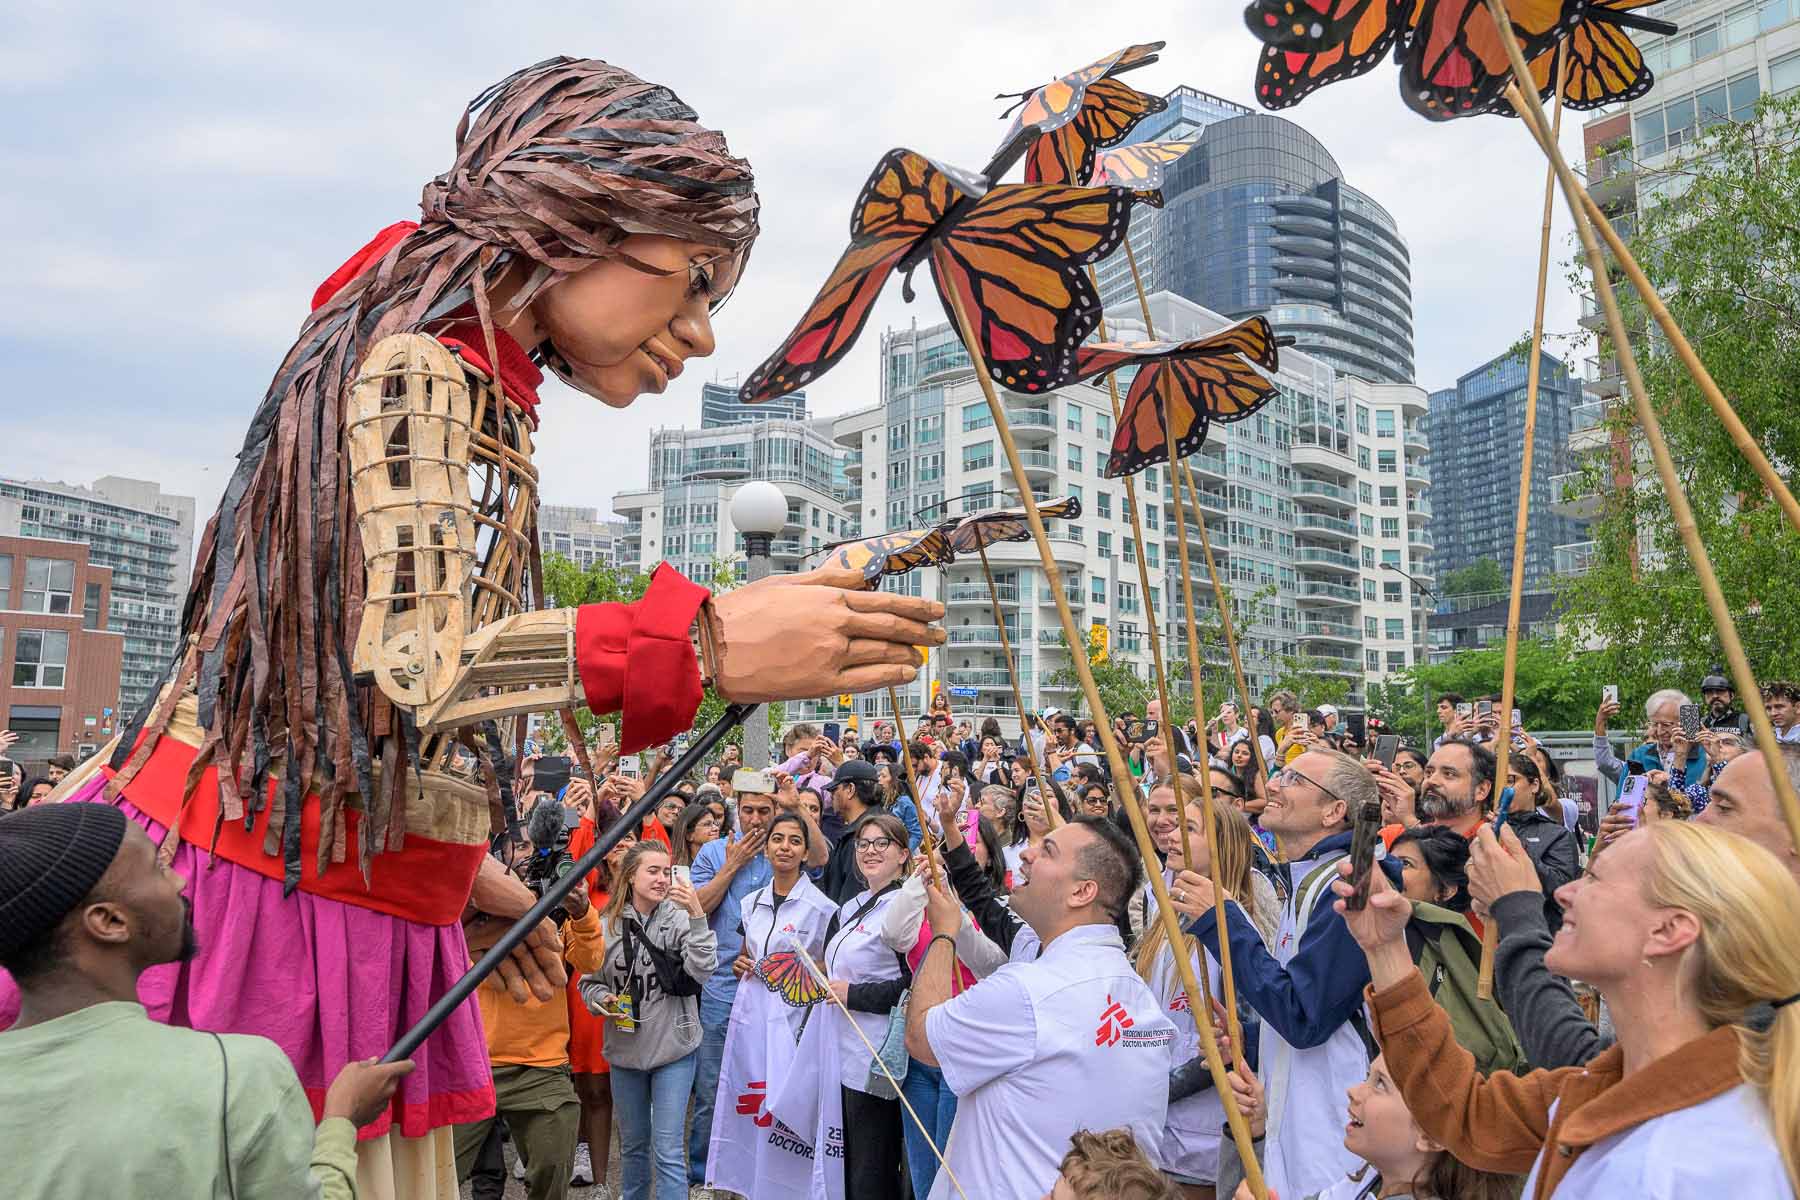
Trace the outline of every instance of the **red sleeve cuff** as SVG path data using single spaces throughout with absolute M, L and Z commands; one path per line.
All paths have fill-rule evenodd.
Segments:
M 588 604 L 577 609 L 576 630 L 577 665 L 588 705 L 597 715 L 621 711 L 620 750 L 629 754 L 662 743 L 689 728 L 702 699 L 701 676 L 689 632 L 701 605 L 710 593 L 663 562 L 654 571 L 645 597 L 632 604 Z

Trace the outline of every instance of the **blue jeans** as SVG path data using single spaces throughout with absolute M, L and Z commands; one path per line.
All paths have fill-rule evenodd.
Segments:
M 714 1106 L 732 1005 L 702 993 L 699 1004 L 699 1016 L 703 1031 L 703 1039 L 696 1052 L 697 1064 L 693 1087 L 693 1119 L 688 1141 L 688 1178 L 692 1184 L 704 1184 Z
M 622 1200 L 651 1200 L 651 1157 L 654 1149 L 655 1165 L 654 1200 L 686 1200 L 688 1189 L 682 1142 L 683 1124 L 695 1072 L 697 1053 L 691 1052 L 684 1057 L 646 1072 L 613 1065 L 611 1079 L 615 1122 L 619 1131 L 621 1154 Z
M 902 1083 L 902 1092 L 922 1123 L 932 1131 L 932 1140 L 941 1154 L 946 1150 L 950 1131 L 957 1108 L 957 1098 L 945 1082 L 941 1070 L 910 1058 L 907 1074 Z M 940 1164 L 918 1127 L 909 1116 L 903 1124 L 905 1152 L 915 1200 L 927 1200 Z

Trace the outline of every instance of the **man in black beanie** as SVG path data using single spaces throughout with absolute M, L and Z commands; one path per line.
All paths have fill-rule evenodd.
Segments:
M 257 1036 L 212 1034 L 152 1022 L 137 999 L 137 978 L 151 966 L 191 958 L 198 951 L 181 876 L 160 863 L 149 835 L 111 804 L 42 804 L 0 822 L 0 964 L 20 988 L 20 1017 L 0 1038 L 0 1144 L 15 1150 L 0 1157 L 0 1195 L 12 1200 L 119 1194 L 170 1196 L 355 1196 L 355 1127 L 377 1117 L 412 1064 L 353 1063 L 341 1072 L 324 1096 L 324 1118 L 314 1130 L 312 1108 L 287 1058 L 275 1044 Z M 44 1123 L 43 1114 L 79 1114 L 79 1121 Z

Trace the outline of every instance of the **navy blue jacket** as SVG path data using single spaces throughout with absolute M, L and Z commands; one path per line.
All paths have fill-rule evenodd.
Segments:
M 1315 904 L 1296 953 L 1284 967 L 1269 953 L 1254 925 L 1240 912 L 1228 920 L 1236 993 L 1288 1044 L 1301 1050 L 1322 1045 L 1363 1003 L 1363 989 L 1371 982 L 1366 957 L 1333 905 L 1336 895 L 1327 889 Z M 1219 953 L 1215 915 L 1209 910 L 1187 927 L 1216 957 Z M 1307 858 L 1350 849 L 1353 834 L 1347 831 L 1326 837 L 1308 852 Z M 1388 857 L 1379 863 L 1397 889 L 1401 885 L 1397 860 Z M 1291 876 L 1292 890 L 1297 890 L 1304 877 Z M 1290 863 L 1277 868 L 1293 872 Z

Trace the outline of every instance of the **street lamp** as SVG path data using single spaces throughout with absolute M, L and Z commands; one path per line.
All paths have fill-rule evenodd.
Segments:
M 1417 578 L 1394 563 L 1382 562 L 1379 568 L 1400 574 L 1414 586 L 1414 597 L 1420 601 L 1419 634 L 1419 666 L 1427 665 L 1429 658 L 1428 633 L 1427 629 L 1430 610 L 1423 604 L 1423 596 L 1430 596 L 1434 604 L 1438 602 L 1437 594 Z M 1423 735 L 1426 742 L 1430 742 L 1431 710 L 1429 686 L 1421 674 L 1420 683 L 1422 689 L 1424 729 Z
M 747 562 L 747 578 L 750 583 L 765 578 L 771 573 L 770 551 L 772 539 L 786 524 L 788 511 L 787 500 L 778 487 L 766 481 L 747 482 L 739 488 L 730 502 L 729 513 L 732 524 L 744 537 Z M 770 766 L 769 729 L 766 717 L 758 714 L 745 723 L 744 762 L 747 767 L 761 769 Z

